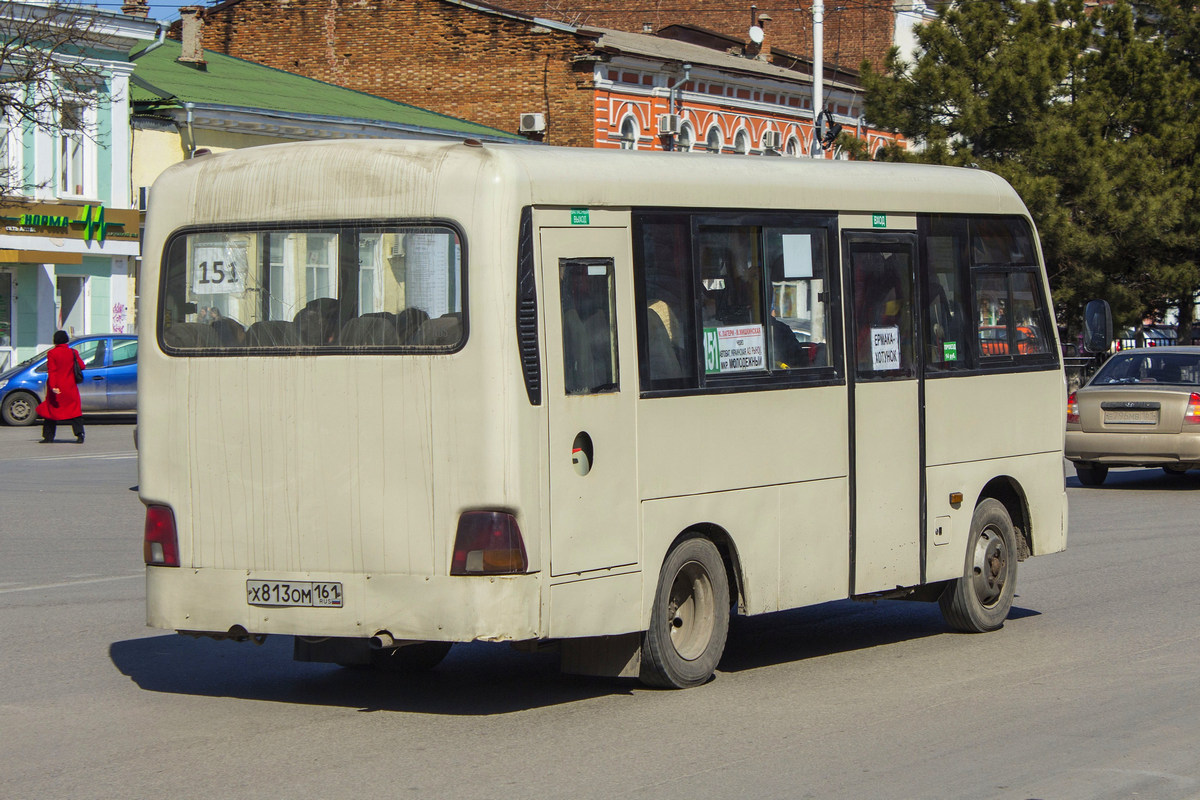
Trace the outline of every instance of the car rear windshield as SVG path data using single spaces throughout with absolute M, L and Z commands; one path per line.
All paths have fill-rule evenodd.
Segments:
M 1115 354 L 1097 373 L 1091 381 L 1091 385 L 1151 384 L 1185 385 L 1190 386 L 1200 385 L 1200 354 L 1169 352 L 1139 352 Z
M 169 242 L 164 256 L 158 330 L 163 349 L 173 354 L 247 354 L 293 350 L 314 352 L 407 351 L 446 351 L 458 348 L 465 337 L 463 267 L 463 243 L 458 231 L 447 225 L 391 225 L 323 225 L 199 231 L 177 234 Z

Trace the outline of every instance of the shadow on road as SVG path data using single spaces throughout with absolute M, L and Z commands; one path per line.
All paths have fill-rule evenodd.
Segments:
M 628 694 L 637 685 L 633 682 L 563 675 L 559 672 L 557 653 L 520 654 L 505 644 L 474 643 L 457 645 L 434 671 L 410 677 L 362 668 L 342 668 L 335 665 L 293 662 L 291 636 L 272 636 L 262 645 L 198 639 L 173 634 L 116 642 L 109 647 L 114 665 L 145 691 L 354 708 L 364 711 L 389 711 L 452 715 L 488 715 L 509 713 L 617 694 Z
M 936 602 L 876 601 L 851 601 L 847 600 L 753 617 L 738 617 L 732 620 L 729 638 L 720 666 L 721 671 L 732 672 L 897 643 L 950 633 Z M 1007 622 L 1040 615 L 1039 612 L 1014 606 Z
M 1083 487 L 1076 476 L 1066 477 L 1066 487 L 1071 488 L 1086 488 L 1092 491 L 1102 492 L 1107 490 L 1168 491 L 1193 491 L 1200 490 L 1200 471 L 1194 471 L 1182 474 L 1169 474 L 1158 468 L 1148 469 L 1114 469 L 1110 471 L 1104 483 L 1098 487 Z
M 192 638 L 171 634 L 116 642 L 110 646 L 110 656 L 117 669 L 146 691 L 355 708 L 364 711 L 388 711 L 451 715 L 488 715 L 509 713 L 605 696 L 630 694 L 642 686 L 634 680 L 581 677 L 560 674 L 557 652 L 519 653 L 506 644 L 459 643 L 432 673 L 410 676 L 292 661 L 292 639 L 285 636 L 272 636 L 262 645 Z M 731 621 L 730 637 L 718 672 L 736 672 L 944 634 L 948 632 L 936 603 L 883 601 L 875 602 L 844 601 Z M 1014 607 L 1009 622 L 1036 615 L 1040 612 Z

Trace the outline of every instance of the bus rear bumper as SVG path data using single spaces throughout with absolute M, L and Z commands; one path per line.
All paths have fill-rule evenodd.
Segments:
M 312 637 L 330 636 L 368 638 L 384 630 L 397 640 L 434 641 L 518 641 L 541 638 L 541 575 L 447 576 L 287 573 L 237 570 L 147 567 L 147 624 L 151 627 L 193 632 L 227 633 L 232 630 L 252 634 L 279 634 Z M 248 585 L 250 581 L 298 585 L 317 583 L 339 583 L 342 591 L 342 607 L 266 606 L 249 603 Z

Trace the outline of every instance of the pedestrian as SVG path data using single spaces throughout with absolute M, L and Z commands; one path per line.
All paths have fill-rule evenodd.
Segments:
M 69 338 L 65 331 L 59 329 L 53 336 L 54 346 L 47 355 L 47 392 L 45 401 L 38 405 L 37 412 L 43 419 L 43 434 L 41 443 L 54 442 L 58 421 L 70 421 L 77 443 L 84 443 L 81 400 L 76 380 L 76 364 L 81 371 L 85 366 L 78 353 L 67 345 Z

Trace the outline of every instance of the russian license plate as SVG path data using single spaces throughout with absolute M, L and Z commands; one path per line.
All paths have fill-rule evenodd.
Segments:
M 1158 424 L 1158 410 L 1133 410 L 1105 409 L 1104 414 L 1104 423 L 1109 424 Z
M 279 607 L 308 607 L 341 608 L 343 604 L 342 584 L 338 582 L 319 582 L 246 580 L 247 601 L 249 605 Z

